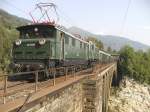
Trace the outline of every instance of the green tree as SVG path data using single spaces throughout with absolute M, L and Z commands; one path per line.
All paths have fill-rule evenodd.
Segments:
M 103 43 L 99 40 L 93 37 L 88 37 L 87 41 L 92 41 L 94 44 L 95 42 L 95 44 L 98 49 L 103 50 L 104 48 L 104 47 Z
M 149 84 L 150 84 L 150 67 L 149 69 L 150 61 L 150 50 L 146 51 L 148 52 L 143 52 L 142 50 L 136 51 L 135 52 L 133 48 L 129 46 L 126 46 L 124 47 L 120 50 L 120 55 L 119 70 L 120 74 L 126 75 L 135 79 L 136 80 L 137 80 L 142 83 L 145 82 Z
M 18 33 L 15 28 L 18 26 L 22 25 L 26 25 L 29 21 L 21 18 L 19 18 L 15 16 L 11 15 L 4 11 L 0 9 L 0 71 L 4 71 L 2 72 L 8 71 L 8 65 L 10 62 L 10 52 L 12 48 L 12 41 L 13 41 L 18 37 Z
M 112 53 L 112 48 L 110 46 L 107 48 L 107 52 Z
M 0 26 L 0 70 L 4 71 L 8 71 L 7 67 L 10 62 L 10 52 L 12 48 L 12 41 L 14 41 L 18 36 L 18 34 L 16 30 L 14 29 L 9 29 L 7 26 L 3 25 L 4 26 Z

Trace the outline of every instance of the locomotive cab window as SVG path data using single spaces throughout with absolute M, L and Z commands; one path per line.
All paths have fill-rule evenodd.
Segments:
M 40 26 L 29 26 L 31 27 L 27 26 L 23 26 L 25 27 L 18 28 L 18 29 L 20 33 L 20 38 L 28 39 L 33 38 L 53 38 L 55 33 L 55 29 L 53 27 L 51 28 L 52 27 Z

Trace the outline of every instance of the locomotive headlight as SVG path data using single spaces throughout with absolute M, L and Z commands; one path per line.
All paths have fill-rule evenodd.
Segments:
M 21 40 L 16 40 L 15 43 L 17 46 L 21 45 Z
M 39 42 L 40 45 L 44 45 L 46 41 L 45 39 L 40 39 Z

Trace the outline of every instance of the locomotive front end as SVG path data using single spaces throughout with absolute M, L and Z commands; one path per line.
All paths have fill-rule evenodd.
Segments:
M 20 38 L 13 43 L 12 56 L 13 54 L 13 63 L 12 65 L 14 70 L 18 72 L 27 71 L 31 71 L 45 69 L 47 65 L 47 60 L 49 60 L 53 54 L 52 51 L 52 43 L 54 39 L 55 32 L 53 27 L 42 25 L 27 25 L 29 26 L 19 27 L 18 29 L 20 32 Z

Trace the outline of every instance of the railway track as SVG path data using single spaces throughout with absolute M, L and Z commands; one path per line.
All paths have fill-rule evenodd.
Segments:
M 8 81 L 8 85 L 7 88 L 11 88 L 17 86 L 23 85 L 24 84 L 29 82 L 27 81 L 18 81 L 16 82 Z M 4 88 L 4 83 L 2 82 L 0 82 L 0 90 L 1 92 Z
M 55 80 L 53 79 L 49 79 L 45 81 L 38 81 L 37 83 L 35 82 L 30 82 L 26 81 L 20 82 L 9 82 L 8 80 L 8 84 L 7 91 L 4 95 L 4 87 L 0 86 L 0 102 L 1 104 L 4 103 L 4 98 L 6 103 L 7 102 L 15 99 L 21 97 L 26 97 L 29 93 L 33 93 L 37 91 L 41 91 L 40 90 L 45 88 L 48 87 L 52 86 L 59 83 L 64 82 L 65 84 L 65 80 L 74 80 L 74 78 L 80 75 L 84 75 L 91 74 L 93 72 L 93 68 L 89 68 L 89 69 L 82 70 L 72 74 L 73 73 L 68 73 L 67 77 L 66 75 L 55 78 Z M 99 72 L 103 70 L 109 66 L 107 65 L 100 65 L 99 68 L 101 68 Z M 95 69 L 94 71 L 96 71 Z

